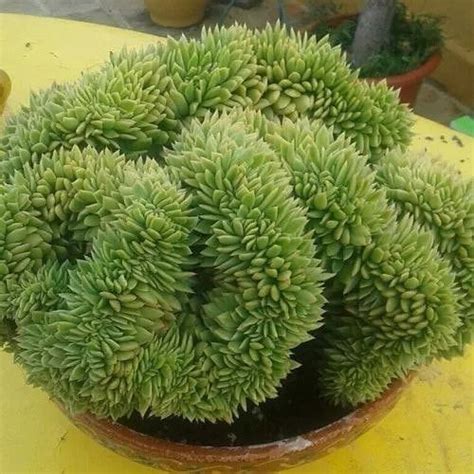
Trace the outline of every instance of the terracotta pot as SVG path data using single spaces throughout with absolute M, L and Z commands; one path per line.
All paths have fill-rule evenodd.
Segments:
M 167 27 L 180 28 L 190 26 L 201 22 L 204 16 L 205 10 L 209 0 L 145 0 L 145 4 L 149 11 L 152 21 L 159 25 Z
M 412 107 L 414 107 L 419 90 L 424 79 L 430 75 L 438 66 L 441 60 L 441 53 L 435 53 L 423 64 L 415 69 L 399 75 L 395 75 L 382 78 L 365 78 L 366 81 L 371 82 L 378 82 L 384 79 L 387 81 L 387 84 L 395 89 L 399 89 L 400 101 L 410 105 Z
M 371 78 L 364 78 L 367 82 L 372 83 L 386 80 L 388 85 L 399 90 L 400 101 L 414 107 L 419 90 L 424 79 L 430 75 L 438 66 L 441 60 L 441 54 L 438 52 L 429 57 L 427 61 L 415 69 L 402 74 L 383 77 Z M 357 14 L 347 14 L 338 16 L 328 21 L 328 25 L 336 27 L 346 20 L 357 18 Z M 318 21 L 314 21 L 300 27 L 301 30 L 312 34 L 318 25 Z
M 9 77 L 6 72 L 0 69 L 0 114 L 2 114 L 4 110 L 6 103 L 11 91 L 11 81 Z
M 273 472 L 317 459 L 341 446 L 349 443 L 371 427 L 390 411 L 413 376 L 411 373 L 406 380 L 396 380 L 378 400 L 355 409 L 352 413 L 322 428 L 288 439 L 266 444 L 231 447 L 200 446 L 168 441 L 139 433 L 106 419 L 100 419 L 90 414 L 71 416 L 64 408 L 60 407 L 76 426 L 105 446 L 120 454 L 142 463 L 157 468 L 174 471 L 198 472 L 252 472 L 256 471 Z

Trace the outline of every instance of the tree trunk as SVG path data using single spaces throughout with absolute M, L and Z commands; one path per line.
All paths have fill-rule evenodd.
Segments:
M 371 56 L 378 53 L 388 40 L 395 10 L 395 0 L 366 0 L 365 5 L 358 18 L 358 22 L 352 47 L 352 62 L 355 67 L 361 67 L 368 61 Z

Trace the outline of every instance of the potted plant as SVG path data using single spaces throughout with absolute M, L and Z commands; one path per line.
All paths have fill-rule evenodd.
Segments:
M 329 35 L 332 44 L 341 46 L 348 54 L 353 68 L 360 68 L 360 76 L 370 81 L 387 80 L 388 84 L 399 90 L 401 100 L 413 106 L 423 79 L 436 69 L 441 59 L 440 51 L 443 45 L 443 35 L 441 27 L 441 18 L 427 14 L 411 14 L 403 3 L 395 0 L 367 0 L 360 14 L 337 15 L 338 7 L 332 2 L 316 3 L 312 0 L 301 3 L 292 4 L 290 10 L 296 18 L 301 17 L 301 28 L 319 37 Z
M 152 20 L 159 25 L 167 27 L 181 28 L 193 25 L 201 22 L 204 16 L 208 0 L 145 0 L 145 4 L 149 11 Z
M 144 463 L 175 469 L 275 469 L 305 461 L 355 437 L 391 408 L 413 370 L 437 357 L 449 357 L 462 351 L 472 336 L 473 184 L 447 172 L 444 165 L 404 154 L 412 125 L 409 111 L 385 85 L 360 82 L 338 49 L 278 26 L 254 32 L 240 26 L 203 32 L 200 41 L 183 39 L 113 55 L 100 71 L 86 73 L 75 84 L 57 85 L 32 97 L 30 104 L 7 122 L 0 144 L 0 335 L 4 346 L 25 369 L 28 382 L 47 391 L 74 422 L 106 445 Z

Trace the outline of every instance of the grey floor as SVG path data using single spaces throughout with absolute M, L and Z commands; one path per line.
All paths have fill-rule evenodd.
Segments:
M 147 33 L 165 36 L 169 35 L 176 36 L 181 35 L 183 32 L 188 35 L 197 35 L 200 30 L 199 26 L 179 30 L 157 26 L 151 21 L 145 9 L 143 0 L 0 0 L 0 12 L 21 13 L 33 15 L 57 17 L 102 24 L 141 31 Z M 213 23 L 217 20 L 225 8 L 221 5 L 214 5 L 209 9 L 207 21 Z
M 102 24 L 122 28 L 131 29 L 161 36 L 179 36 L 183 34 L 190 36 L 198 36 L 201 26 L 196 26 L 184 29 L 174 29 L 157 26 L 150 20 L 142 0 L 0 0 L 0 13 L 18 13 L 42 16 L 49 16 Z M 415 109 L 418 114 L 447 125 L 456 117 L 469 113 L 468 109 L 454 98 L 434 81 L 424 81 Z M 249 10 L 235 8 L 230 11 L 223 23 L 228 24 L 236 22 L 245 23 L 252 27 L 258 27 L 264 25 L 266 21 L 274 22 L 277 18 L 275 0 L 264 0 L 259 6 Z M 208 26 L 214 25 L 220 21 L 225 8 L 221 3 L 212 3 L 208 10 L 204 24 Z

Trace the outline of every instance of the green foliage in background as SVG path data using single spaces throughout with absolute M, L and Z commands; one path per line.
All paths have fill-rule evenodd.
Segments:
M 360 72 L 361 77 L 383 77 L 402 74 L 417 68 L 421 65 L 432 55 L 441 50 L 444 42 L 444 37 L 442 29 L 442 18 L 428 14 L 418 14 L 410 13 L 402 2 L 397 2 L 394 16 L 387 43 L 378 54 L 373 56 L 361 67 Z M 357 25 L 357 17 L 345 19 L 339 24 L 331 24 L 330 19 L 317 15 L 321 22 L 314 31 L 314 35 L 319 38 L 324 38 L 327 34 L 332 45 L 340 45 L 343 50 L 350 53 Z M 332 14 L 335 10 L 330 10 Z

